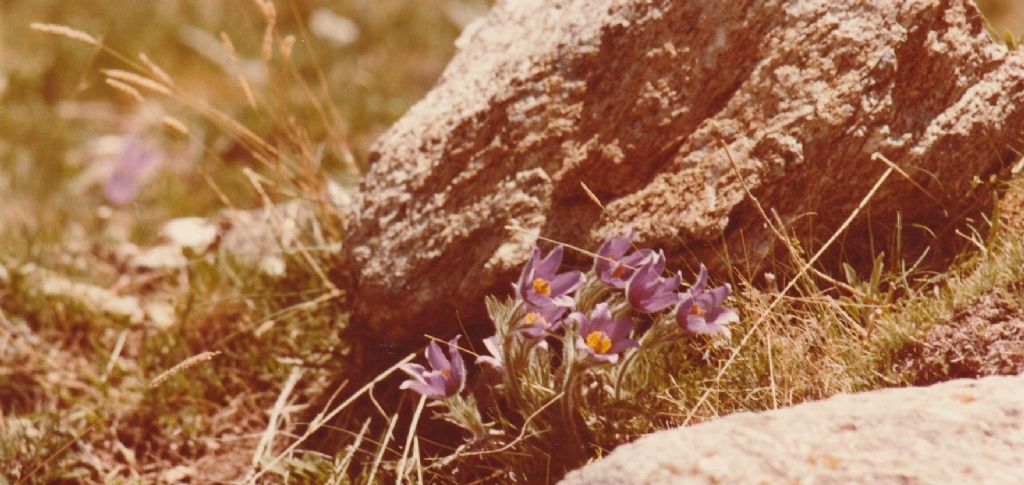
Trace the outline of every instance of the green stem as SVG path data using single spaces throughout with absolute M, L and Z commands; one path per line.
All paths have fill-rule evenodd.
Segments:
M 574 360 L 566 366 L 566 375 L 563 384 L 564 395 L 562 399 L 562 407 L 561 405 L 563 426 L 567 427 L 573 442 L 567 451 L 570 455 L 573 462 L 576 462 L 581 455 L 581 449 L 583 446 L 583 441 L 580 434 L 575 417 L 575 404 L 579 379 L 577 375 L 578 366 Z

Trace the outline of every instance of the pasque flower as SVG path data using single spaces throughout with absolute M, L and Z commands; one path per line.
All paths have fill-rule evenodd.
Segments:
M 540 248 L 534 247 L 531 258 L 522 271 L 516 290 L 517 296 L 523 301 L 536 307 L 545 308 L 552 306 L 571 307 L 576 303 L 569 294 L 581 286 L 586 279 L 581 271 L 570 271 L 558 273 L 563 257 L 563 246 L 557 246 L 542 260 Z
M 670 278 L 661 277 L 665 267 L 665 258 L 664 253 L 660 252 L 654 255 L 639 269 L 633 274 L 626 286 L 626 296 L 631 306 L 640 311 L 648 313 L 655 313 L 678 303 L 681 297 L 676 292 L 682 277 L 678 274 Z
M 496 369 L 500 369 L 504 368 L 504 357 L 501 343 L 497 341 L 497 335 L 486 338 L 482 341 L 486 349 L 491 355 L 481 355 L 476 359 L 477 364 L 486 364 Z
M 158 161 L 159 151 L 146 147 L 138 137 L 130 137 L 127 142 L 123 152 L 114 169 L 105 182 L 103 189 L 104 197 L 112 204 L 120 206 L 125 205 L 133 201 L 137 194 L 144 175 L 151 165 Z
M 568 311 L 567 307 L 550 304 L 546 306 L 537 306 L 526 303 L 526 312 L 522 320 L 524 327 L 522 331 L 525 335 L 535 338 L 539 338 L 555 331 L 561 327 L 562 319 Z
M 611 237 L 606 240 L 600 248 L 594 262 L 594 271 L 602 282 L 619 289 L 625 288 L 631 276 L 642 266 L 657 254 L 651 249 L 640 249 L 627 254 L 630 248 L 634 234 L 632 230 L 627 235 Z
M 457 336 L 449 342 L 449 352 L 450 358 L 446 358 L 441 348 L 436 342 L 432 341 L 428 344 L 425 354 L 431 367 L 429 371 L 421 365 L 411 363 L 402 365 L 400 369 L 408 374 L 412 378 L 399 384 L 400 389 L 410 389 L 428 397 L 437 398 L 454 396 L 460 392 L 464 387 L 466 375 L 464 363 L 456 344 L 460 336 Z
M 708 275 L 706 267 L 702 264 L 700 268 L 700 274 L 696 283 L 687 293 L 681 294 L 682 298 L 676 310 L 676 321 L 685 331 L 696 334 L 723 334 L 728 337 L 731 333 L 726 325 L 738 322 L 740 317 L 734 310 L 723 307 L 722 304 L 731 293 L 731 286 L 727 284 L 706 291 Z
M 573 316 L 579 320 L 580 324 L 576 346 L 593 359 L 612 364 L 616 363 L 620 354 L 630 348 L 637 347 L 639 343 L 629 337 L 633 325 L 631 319 L 624 315 L 617 318 L 613 318 L 607 303 L 599 303 L 593 309 L 589 318 L 580 313 L 574 313 Z

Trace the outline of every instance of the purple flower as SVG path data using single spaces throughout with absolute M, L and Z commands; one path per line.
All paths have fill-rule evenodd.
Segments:
M 665 267 L 665 255 L 660 251 L 632 275 L 626 287 L 626 294 L 630 305 L 636 309 L 646 313 L 658 312 L 679 302 L 680 297 L 676 292 L 682 277 L 677 273 L 675 277 L 667 278 L 660 276 Z
M 589 318 L 579 313 L 574 313 L 575 318 L 580 320 L 580 332 L 577 338 L 577 347 L 585 352 L 589 357 L 607 363 L 614 364 L 618 361 L 619 354 L 630 348 L 640 346 L 637 341 L 628 337 L 632 328 L 632 322 L 628 316 L 613 318 L 607 303 L 600 303 L 595 306 Z
M 708 276 L 706 268 L 702 263 L 698 280 L 689 292 L 681 295 L 683 298 L 676 310 L 676 321 L 685 331 L 696 334 L 723 334 L 728 337 L 731 331 L 724 325 L 739 322 L 739 316 L 734 310 L 722 307 L 722 304 L 731 293 L 731 287 L 728 283 L 705 292 Z
M 563 256 L 563 246 L 558 246 L 542 259 L 540 248 L 534 247 L 531 258 L 523 270 L 516 291 L 518 297 L 525 302 L 534 306 L 544 308 L 552 306 L 570 307 L 574 306 L 574 299 L 569 294 L 581 286 L 585 280 L 583 273 L 579 271 L 558 272 Z
M 568 308 L 551 304 L 545 307 L 535 306 L 528 303 L 526 305 L 527 311 L 522 320 L 524 327 L 522 332 L 528 336 L 534 338 L 539 338 L 555 331 L 560 328 L 563 317 L 568 310 Z
M 486 364 L 491 366 L 496 369 L 500 369 L 504 368 L 504 358 L 502 346 L 497 340 L 497 335 L 496 335 L 483 339 L 483 343 L 488 352 L 492 355 L 488 356 L 482 355 L 476 359 L 477 364 Z
M 459 336 L 449 341 L 449 349 L 450 361 L 434 340 L 429 343 L 425 353 L 432 370 L 428 371 L 422 366 L 417 364 L 404 364 L 399 368 L 413 378 L 400 383 L 400 389 L 411 389 L 425 396 L 434 398 L 449 397 L 460 393 L 464 385 L 466 374 L 463 360 L 456 346 Z
M 157 151 L 143 146 L 142 142 L 136 137 L 131 137 L 126 144 L 125 148 L 114 169 L 107 179 L 103 188 L 104 196 L 108 202 L 119 206 L 127 204 L 134 200 L 137 194 L 142 177 L 148 168 L 155 162 L 158 155 Z
M 600 248 L 594 262 L 594 271 L 602 282 L 619 289 L 625 288 L 631 276 L 641 267 L 657 254 L 652 249 L 642 249 L 626 254 L 631 245 L 634 231 L 630 230 L 629 234 L 624 236 L 612 237 L 606 240 Z

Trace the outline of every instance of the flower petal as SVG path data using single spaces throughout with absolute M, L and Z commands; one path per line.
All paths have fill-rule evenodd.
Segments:
M 628 250 L 631 244 L 634 231 L 630 230 L 629 234 L 622 236 L 618 236 L 607 238 L 598 251 L 598 256 L 594 260 L 594 272 L 603 276 L 613 269 L 614 262 L 622 258 Z
M 549 280 L 553 278 L 558 269 L 561 265 L 563 257 L 563 248 L 561 245 L 557 245 L 548 255 L 548 256 L 538 262 L 534 266 L 535 276 Z
M 698 334 L 705 334 L 714 333 L 715 331 L 712 327 L 708 325 L 704 317 L 699 315 L 687 315 L 686 318 L 685 330 L 691 333 Z
M 608 354 L 618 354 L 623 352 L 628 349 L 633 348 L 639 347 L 639 342 L 636 340 L 628 338 L 624 338 L 614 342 L 611 348 L 609 349 Z
M 428 386 L 435 390 L 436 394 L 443 396 L 450 396 L 455 394 L 455 392 L 450 392 L 449 387 L 452 380 L 450 377 L 446 377 L 441 371 L 429 371 L 423 375 Z
M 466 375 L 464 362 L 460 352 L 457 347 L 457 343 L 461 335 L 458 335 L 449 341 L 449 350 L 451 369 L 449 379 L 457 384 L 457 389 L 456 393 L 461 391 L 465 381 Z
M 665 255 L 663 250 L 659 250 L 650 257 L 649 263 L 652 267 L 655 275 L 660 276 L 665 270 L 667 259 Z
M 566 320 L 575 322 L 578 326 L 578 334 L 583 335 L 589 334 L 592 330 L 593 326 L 587 316 L 580 312 L 573 312 L 568 316 Z
M 582 272 L 578 271 L 570 271 L 556 275 L 551 281 L 550 284 L 551 295 L 554 297 L 565 295 L 577 289 L 584 283 L 586 278 Z
M 692 309 L 694 302 L 694 298 L 688 293 L 681 293 L 677 296 L 680 298 L 676 311 L 676 319 L 679 324 L 683 325 L 685 321 L 685 317 L 689 314 Z
M 624 339 L 627 339 L 633 327 L 633 322 L 626 314 L 610 321 L 605 328 L 605 332 L 614 343 Z
M 706 319 L 714 325 L 726 325 L 740 322 L 740 320 L 738 313 L 731 309 L 722 307 L 718 307 L 708 312 Z
M 708 271 L 705 265 L 702 262 L 700 265 L 699 275 L 697 280 L 691 288 L 690 291 L 693 294 L 702 293 L 707 284 L 708 278 Z
M 415 380 L 422 382 L 425 382 L 422 376 L 427 371 L 422 365 L 411 363 L 400 365 L 399 369 L 406 373 Z
M 489 356 L 481 356 L 476 359 L 477 364 L 486 364 L 498 369 L 504 367 L 503 356 L 503 352 L 501 347 L 497 341 L 497 335 L 485 338 L 482 342 L 486 349 L 491 355 Z
M 713 306 L 717 307 L 721 305 L 728 297 L 731 293 L 731 285 L 727 284 L 715 288 L 707 292 L 709 294 L 712 296 Z
M 447 358 L 446 359 L 441 348 L 435 341 L 431 340 L 428 344 L 426 351 L 426 356 L 431 367 L 435 371 L 439 371 L 446 370 L 451 371 L 451 365 Z
M 563 295 L 553 298 L 547 298 L 545 305 L 552 306 L 565 309 L 571 309 L 575 307 L 575 299 L 568 295 Z
M 422 381 L 406 380 L 399 385 L 399 389 L 405 390 L 406 389 L 410 389 L 418 393 L 427 397 L 439 397 L 443 396 L 443 390 L 434 387 Z
M 716 307 L 714 295 L 709 292 L 703 292 L 691 298 L 693 302 L 706 312 Z
M 636 251 L 621 259 L 621 262 L 625 265 L 633 267 L 629 270 L 634 270 L 646 263 L 653 260 L 657 255 L 653 250 L 644 248 Z
M 531 253 L 531 257 L 524 266 L 520 276 L 518 285 L 514 285 L 516 290 L 516 296 L 521 300 L 525 300 L 527 296 L 527 289 L 532 288 L 531 283 L 534 277 L 535 268 L 541 256 L 541 253 L 539 248 L 535 246 Z
M 680 297 L 676 290 L 681 279 L 678 274 L 672 278 L 660 278 L 655 283 L 644 289 L 645 291 L 637 291 L 635 295 L 630 295 L 630 302 L 635 308 L 648 313 L 652 313 L 657 312 L 679 303 Z
M 546 330 L 544 327 L 537 325 L 533 325 L 525 327 L 521 331 L 521 333 L 532 339 L 536 339 L 544 337 L 546 334 Z
M 654 272 L 653 264 L 648 263 L 635 272 L 627 284 L 626 291 L 628 301 L 634 307 L 639 308 L 643 301 L 650 297 L 651 288 L 656 282 L 657 275 Z
M 605 354 L 591 354 L 595 359 L 612 365 L 616 364 L 620 356 L 616 353 L 607 353 Z
M 525 308 L 526 315 L 533 313 L 537 314 L 542 320 L 528 325 L 521 330 L 526 335 L 533 338 L 538 338 L 543 336 L 547 333 L 557 330 L 562 324 L 563 317 L 568 310 L 566 306 L 557 305 L 549 301 L 547 305 L 541 306 L 526 303 Z

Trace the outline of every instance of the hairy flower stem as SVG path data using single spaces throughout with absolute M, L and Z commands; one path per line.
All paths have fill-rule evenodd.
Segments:
M 630 364 L 634 361 L 636 357 L 644 348 L 651 335 L 655 333 L 658 329 L 658 323 L 656 323 L 646 332 L 638 338 L 639 346 L 626 356 L 618 367 L 616 377 L 616 382 L 614 388 L 614 397 L 616 400 L 620 399 L 622 384 L 625 376 L 628 372 Z
M 583 450 L 585 446 L 583 437 L 581 436 L 578 417 L 577 413 L 575 412 L 576 400 L 579 390 L 579 380 L 576 374 L 576 365 L 572 365 L 567 371 L 567 379 L 564 385 L 564 395 L 561 408 L 563 425 L 568 428 L 571 439 L 571 446 L 567 447 L 566 451 L 574 462 L 583 454 Z
M 571 439 L 570 444 L 565 450 L 570 460 L 574 463 L 581 463 L 585 458 L 584 450 L 587 444 L 581 434 L 582 421 L 576 411 L 576 402 L 580 392 L 580 373 L 585 371 L 586 367 L 577 361 L 577 356 L 574 341 L 574 332 L 566 332 L 563 366 L 565 370 L 562 386 L 563 395 L 561 410 L 563 426 L 569 430 L 568 434 Z
M 620 399 L 620 393 L 624 377 L 627 373 L 629 366 L 640 352 L 640 349 L 636 349 L 628 355 L 619 366 L 618 372 L 616 378 L 616 383 L 614 389 L 614 399 Z M 640 340 L 642 347 L 644 338 L 642 336 Z

